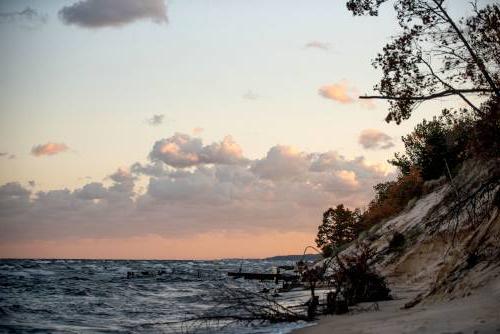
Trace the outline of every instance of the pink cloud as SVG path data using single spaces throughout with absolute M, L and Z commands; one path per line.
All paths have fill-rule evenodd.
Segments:
M 50 155 L 54 155 L 68 150 L 69 148 L 66 144 L 62 143 L 57 143 L 47 142 L 49 143 L 34 146 L 31 151 L 31 153 L 35 156 Z
M 318 92 L 322 97 L 336 101 L 342 104 L 350 104 L 357 103 L 361 108 L 370 110 L 376 108 L 376 104 L 371 100 L 358 98 L 359 94 L 358 89 L 350 85 L 347 80 L 343 80 L 337 83 L 322 86 L 318 91 Z
M 360 99 L 359 102 L 360 106 L 364 108 L 365 109 L 371 110 L 376 108 L 376 105 L 374 101 L 373 100 L 365 99 Z
M 349 104 L 354 102 L 354 98 L 352 96 L 354 92 L 354 89 L 348 85 L 346 81 L 342 81 L 334 84 L 326 85 L 321 87 L 318 92 L 322 97 L 333 100 L 339 102 L 343 104 Z
M 177 134 L 156 142 L 150 155 L 151 161 L 145 164 L 136 163 L 129 168 L 118 169 L 104 179 L 109 182 L 89 182 L 80 188 L 47 190 L 23 186 L 15 182 L 0 185 L 0 215 L 2 219 L 2 233 L 0 237 L 0 253 L 21 256 L 74 257 L 95 256 L 122 258 L 142 257 L 148 258 L 188 256 L 197 258 L 235 256 L 260 256 L 254 250 L 267 254 L 286 250 L 311 241 L 316 230 L 323 211 L 333 204 L 342 203 L 352 208 L 368 203 L 372 196 L 371 186 L 388 178 L 385 172 L 367 163 L 363 157 L 346 158 L 336 152 L 305 152 L 290 146 L 278 145 L 270 148 L 266 155 L 252 160 L 244 157 L 240 146 L 229 136 L 205 146 L 201 139 L 182 134 Z M 267 236 L 276 232 L 281 235 L 280 242 L 275 242 L 276 235 L 260 240 L 248 239 L 248 248 L 243 247 L 245 238 L 233 243 L 237 234 L 254 234 L 264 230 Z M 65 240 L 95 240 L 81 245 L 77 253 L 76 242 L 68 242 L 67 247 L 57 248 Z M 114 245 L 100 240 L 119 240 Z M 230 233 L 229 237 L 216 237 L 221 233 Z M 8 250 L 5 245 L 6 240 L 13 243 Z M 207 235 L 206 239 L 198 239 L 197 235 Z M 144 249 L 154 245 L 147 254 Z M 283 230 L 293 234 L 282 235 Z M 21 242 L 26 246 L 18 248 Z
M 196 127 L 192 129 L 192 134 L 195 135 L 201 135 L 204 131 L 204 129 L 200 127 Z
M 186 134 L 177 133 L 170 137 L 162 139 L 156 142 L 149 156 L 152 161 L 161 161 L 172 167 L 178 168 L 191 167 L 198 165 L 219 163 L 220 164 L 238 164 L 243 163 L 247 160 L 243 155 L 242 149 L 234 140 L 231 136 L 227 136 L 220 142 L 213 143 L 209 145 L 203 145 L 201 138 L 192 137 Z
M 308 42 L 305 46 L 305 48 L 313 48 L 320 49 L 326 51 L 327 51 L 330 49 L 330 45 L 327 43 L 322 42 L 318 41 L 310 41 L 312 42 Z
M 390 136 L 379 130 L 375 129 L 364 129 L 360 134 L 358 140 L 359 144 L 363 146 L 366 149 L 373 149 L 371 150 L 380 149 L 388 149 L 394 146 L 393 140 Z

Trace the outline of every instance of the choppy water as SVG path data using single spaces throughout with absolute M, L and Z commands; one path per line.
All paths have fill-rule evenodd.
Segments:
M 263 286 L 274 287 L 273 283 L 264 283 L 235 280 L 227 277 L 227 271 L 236 271 L 241 267 L 246 271 L 259 271 L 270 270 L 272 266 L 291 263 L 284 262 L 248 260 L 194 261 L 126 261 L 104 260 L 0 260 L 0 332 L 13 333 L 25 332 L 33 333 L 177 333 L 186 329 L 170 323 L 177 320 L 181 320 L 210 308 L 217 291 L 216 287 L 228 283 L 256 291 L 262 290 Z M 256 324 L 249 326 L 237 325 L 223 329 L 224 333 L 285 333 L 304 324 Z M 166 271 L 163 276 L 127 279 L 128 271 Z M 307 293 L 295 292 L 283 297 L 283 303 L 297 303 L 305 300 Z M 204 328 L 203 332 L 222 332 L 218 329 Z

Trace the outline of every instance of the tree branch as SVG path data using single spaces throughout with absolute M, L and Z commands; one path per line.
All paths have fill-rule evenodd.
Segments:
M 458 91 L 452 86 L 448 83 L 443 80 L 436 74 L 435 73 L 432 67 L 429 62 L 428 62 L 421 57 L 420 56 L 420 61 L 426 65 L 433 76 L 446 87 L 448 88 L 463 99 L 472 109 L 479 113 L 480 113 L 480 111 L 470 100 L 465 97 L 464 93 Z
M 492 89 L 453 89 L 447 90 L 440 92 L 436 93 L 422 96 L 368 96 L 359 96 L 360 99 L 383 99 L 388 100 L 421 101 L 428 100 L 455 95 L 463 94 L 480 93 L 492 93 L 495 91 Z
M 500 97 L 500 91 L 493 80 L 485 66 L 484 62 L 479 58 L 465 38 L 463 34 L 458 27 L 445 10 L 442 5 L 444 1 L 440 0 L 433 0 L 434 4 L 435 3 L 446 18 L 447 21 L 455 31 L 457 35 L 464 45 L 469 52 L 471 56 L 491 88 L 497 97 Z

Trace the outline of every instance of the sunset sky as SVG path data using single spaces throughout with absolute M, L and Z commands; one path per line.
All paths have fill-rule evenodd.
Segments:
M 379 101 L 361 102 L 356 96 L 372 93 L 381 73 L 371 67 L 371 61 L 398 30 L 391 4 L 383 6 L 379 17 L 353 17 L 342 0 L 289 1 L 275 0 L 152 0 L 141 2 L 129 0 L 40 1 L 0 0 L 0 257 L 208 259 L 226 257 L 259 257 L 302 252 L 306 245 L 313 245 L 317 227 L 326 208 L 342 203 L 353 208 L 366 206 L 372 196 L 372 186 L 393 176 L 394 172 L 385 161 L 402 148 L 400 137 L 409 132 L 418 121 L 438 113 L 438 103 L 426 105 L 417 110 L 414 117 L 400 125 L 384 123 L 388 105 Z M 464 15 L 466 8 L 450 8 L 454 15 Z

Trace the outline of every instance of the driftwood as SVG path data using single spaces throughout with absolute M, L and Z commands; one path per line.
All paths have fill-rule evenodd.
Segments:
M 269 323 L 308 321 L 304 305 L 284 306 L 271 295 L 256 292 L 224 284 L 214 286 L 213 300 L 210 302 L 214 305 L 206 310 L 197 314 L 192 314 L 181 320 L 166 323 L 164 324 L 174 328 L 178 331 L 185 333 L 191 333 L 206 329 L 220 331 L 229 327 L 237 325 L 249 325 Z
M 455 193 L 452 195 L 453 199 L 449 198 L 451 202 L 448 209 L 444 214 L 438 215 L 426 224 L 432 233 L 446 233 L 442 236 L 445 237 L 450 241 L 450 249 L 455 246 L 459 234 L 460 226 L 474 228 L 487 221 L 493 211 L 494 206 L 499 206 L 498 199 L 500 195 L 500 171 L 493 171 L 491 176 L 480 181 L 478 186 L 472 189 L 455 189 Z M 443 226 L 446 226 L 443 232 Z
M 458 229 L 460 219 L 465 213 L 468 225 L 476 226 L 490 217 L 492 207 L 495 203 L 495 196 L 499 190 L 500 183 L 500 179 L 498 175 L 495 176 L 483 181 L 479 187 L 474 191 L 464 196 L 460 196 L 447 213 L 447 218 L 453 221 L 454 225 L 452 228 L 452 245 L 454 244 Z

